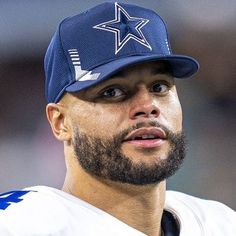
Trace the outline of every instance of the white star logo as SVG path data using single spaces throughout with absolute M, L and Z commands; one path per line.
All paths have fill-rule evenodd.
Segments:
M 152 48 L 146 39 L 142 31 L 140 30 L 150 21 L 147 19 L 135 17 L 130 16 L 121 6 L 116 3 L 115 4 L 115 19 L 101 23 L 93 27 L 93 28 L 106 31 L 111 32 L 115 34 L 115 54 L 117 54 L 125 45 L 129 40 L 135 40 L 135 41 L 152 50 Z

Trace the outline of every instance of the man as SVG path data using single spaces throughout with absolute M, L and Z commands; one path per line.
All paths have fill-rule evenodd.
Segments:
M 165 25 L 160 17 L 153 11 L 140 7 L 122 3 L 104 3 L 76 16 L 65 19 L 59 26 L 49 46 L 45 58 L 47 108 L 46 113 L 53 132 L 56 138 L 63 142 L 67 169 L 66 177 L 62 191 L 44 186 L 37 186 L 0 195 L 0 235 L 15 235 L 19 236 L 38 235 L 148 235 L 152 236 L 197 235 L 231 236 L 236 235 L 236 213 L 221 203 L 203 200 L 178 192 L 166 191 L 165 187 L 166 179 L 178 170 L 185 156 L 185 145 L 182 127 L 182 112 L 175 85 L 175 78 L 187 78 L 196 73 L 199 66 L 193 58 L 181 55 L 175 55 L 171 52 Z

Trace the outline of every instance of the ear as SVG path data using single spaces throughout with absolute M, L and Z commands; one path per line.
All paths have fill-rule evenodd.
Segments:
M 69 141 L 71 137 L 70 127 L 68 122 L 67 121 L 66 112 L 66 108 L 62 105 L 53 103 L 49 103 L 46 107 L 46 112 L 47 118 L 49 122 L 54 135 L 58 140 L 63 141 Z

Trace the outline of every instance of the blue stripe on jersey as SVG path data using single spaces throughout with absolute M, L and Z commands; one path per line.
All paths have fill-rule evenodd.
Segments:
M 0 210 L 4 210 L 12 204 L 10 203 L 17 203 L 23 200 L 24 199 L 19 199 L 23 196 L 32 191 L 26 191 L 20 190 L 18 191 L 12 191 L 1 194 L 0 195 Z

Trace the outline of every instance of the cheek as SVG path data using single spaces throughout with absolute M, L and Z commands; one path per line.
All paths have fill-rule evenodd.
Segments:
M 165 104 L 163 108 L 164 116 L 168 124 L 168 128 L 169 126 L 173 131 L 177 132 L 182 131 L 182 108 L 179 100 L 177 94 L 173 94 L 173 96 L 170 96 L 166 102 L 162 104 Z
M 176 131 L 182 131 L 182 120 L 183 122 L 182 115 L 182 108 L 180 102 L 178 101 L 180 100 L 176 101 L 175 105 L 175 109 L 173 108 L 174 113 L 173 116 L 174 127 Z
M 123 110 L 118 106 L 112 106 L 104 104 L 100 105 L 100 104 L 89 103 L 89 104 L 85 103 L 87 104 L 82 104 L 74 109 L 72 117 L 73 117 L 73 126 L 75 126 L 82 132 L 88 134 L 92 136 L 107 137 L 114 135 L 117 131 L 118 130 L 120 125 L 124 119 L 121 112 L 119 111 Z

